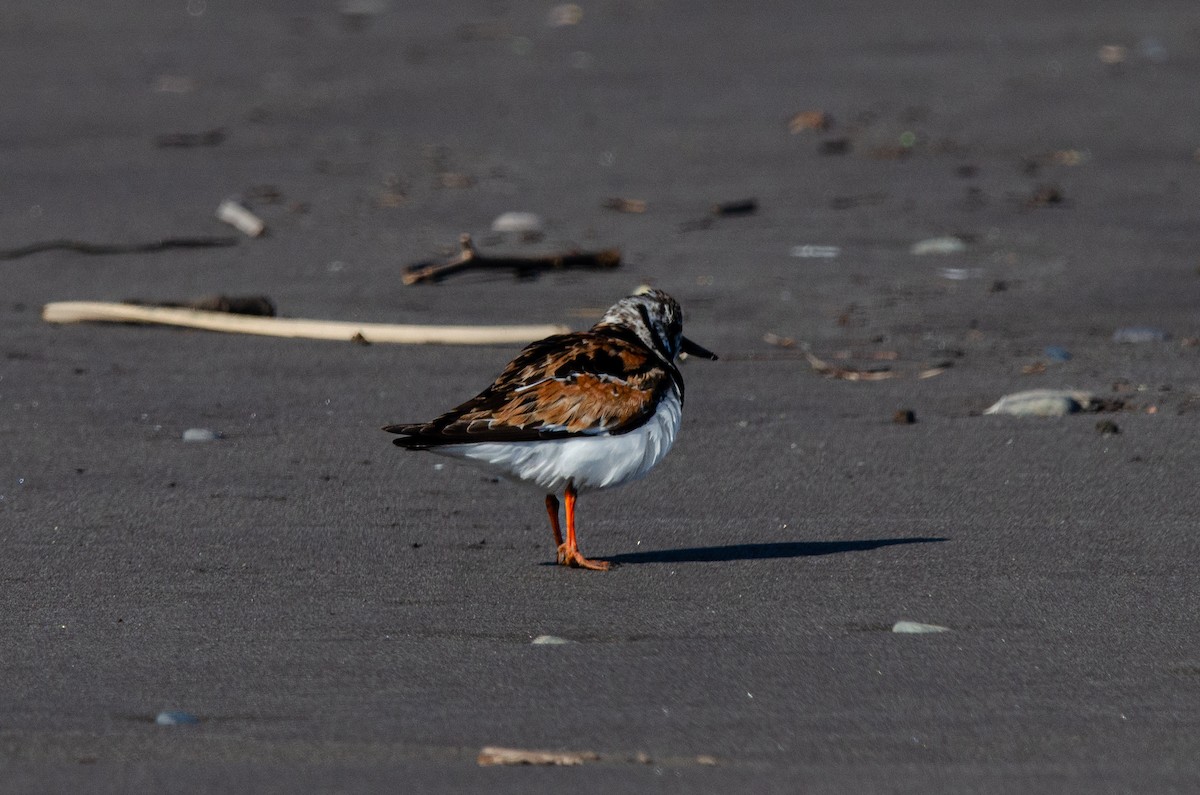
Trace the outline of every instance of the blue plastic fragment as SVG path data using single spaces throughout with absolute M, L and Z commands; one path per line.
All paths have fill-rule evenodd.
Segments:
M 198 724 L 200 721 L 198 717 L 190 713 L 183 711 L 175 711 L 169 710 L 160 712 L 156 717 L 155 724 L 162 726 L 191 725 Z
M 1059 346 L 1047 346 L 1043 352 L 1048 359 L 1055 362 L 1065 362 L 1072 359 L 1072 354 L 1064 348 Z

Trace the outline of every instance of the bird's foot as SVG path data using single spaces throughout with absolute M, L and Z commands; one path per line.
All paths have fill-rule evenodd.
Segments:
M 579 552 L 577 548 L 571 548 L 565 543 L 558 546 L 558 550 L 557 561 L 559 565 L 583 568 L 592 570 L 605 571 L 610 569 L 610 563 L 606 561 L 595 561 L 587 559 Z

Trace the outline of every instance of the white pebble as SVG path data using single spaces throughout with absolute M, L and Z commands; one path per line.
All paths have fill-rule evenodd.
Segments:
M 523 233 L 540 232 L 543 228 L 543 219 L 535 213 L 510 211 L 503 213 L 495 218 L 492 224 L 492 231 L 506 233 Z
M 562 645 L 574 643 L 574 641 L 551 635 L 539 635 L 531 641 L 531 645 Z
M 914 243 L 910 249 L 910 253 L 914 255 L 949 254 L 961 253 L 966 250 L 966 244 L 962 239 L 954 236 L 945 236 L 926 239 Z
M 206 442 L 218 440 L 222 438 L 221 434 L 214 430 L 202 428 L 189 428 L 184 431 L 182 435 L 183 441 L 190 442 Z
M 948 632 L 951 631 L 948 627 L 905 620 L 895 622 L 892 628 L 892 633 L 909 634 L 922 634 Z

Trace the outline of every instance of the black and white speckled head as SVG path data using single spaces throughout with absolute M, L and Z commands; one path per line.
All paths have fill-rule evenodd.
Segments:
M 643 288 L 636 293 L 620 300 L 607 311 L 598 325 L 622 326 L 637 335 L 648 348 L 655 351 L 667 361 L 672 363 L 682 352 L 716 360 L 716 355 L 682 336 L 683 312 L 677 301 L 665 292 L 656 288 Z

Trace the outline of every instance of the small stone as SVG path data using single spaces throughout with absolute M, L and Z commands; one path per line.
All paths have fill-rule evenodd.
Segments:
M 200 428 L 189 428 L 184 431 L 182 435 L 183 442 L 209 442 L 221 439 L 222 435 L 218 432 L 210 429 Z
M 910 409 L 898 409 L 893 415 L 892 422 L 896 424 L 914 424 L 916 421 L 915 413 Z
M 503 213 L 495 218 L 491 226 L 492 231 L 504 233 L 517 233 L 522 234 L 543 232 L 543 219 L 535 213 L 510 211 Z
M 156 724 L 162 726 L 194 725 L 200 722 L 199 718 L 193 714 L 183 711 L 168 710 L 158 713 L 155 719 Z
M 697 755 L 695 761 L 698 765 L 707 766 L 714 766 L 718 765 L 718 761 L 714 756 L 708 755 Z
M 937 254 L 952 254 L 961 253 L 966 250 L 966 244 L 961 238 L 954 236 L 946 236 L 926 239 L 914 243 L 910 249 L 910 253 L 919 256 Z
M 1072 359 L 1072 354 L 1064 348 L 1057 346 L 1048 346 L 1044 349 L 1043 353 L 1048 359 L 1054 362 L 1065 362 Z
M 1114 421 L 1105 419 L 1097 422 L 1095 427 L 1098 432 L 1104 435 L 1115 435 L 1120 433 L 1120 428 Z
M 1092 396 L 1085 392 L 1045 389 L 1037 389 L 1007 395 L 985 410 L 983 414 L 1003 414 L 1015 416 L 1034 416 L 1049 417 L 1060 416 L 1081 411 L 1092 406 L 1093 402 Z
M 575 642 L 561 637 L 550 635 L 540 635 L 531 640 L 531 645 L 562 645 L 574 643 Z
M 1115 330 L 1111 341 L 1121 344 L 1141 344 L 1166 341 L 1170 335 L 1164 330 L 1151 327 L 1126 327 Z
M 946 632 L 952 631 L 948 627 L 905 620 L 895 622 L 891 630 L 893 633 L 906 634 L 926 634 Z

